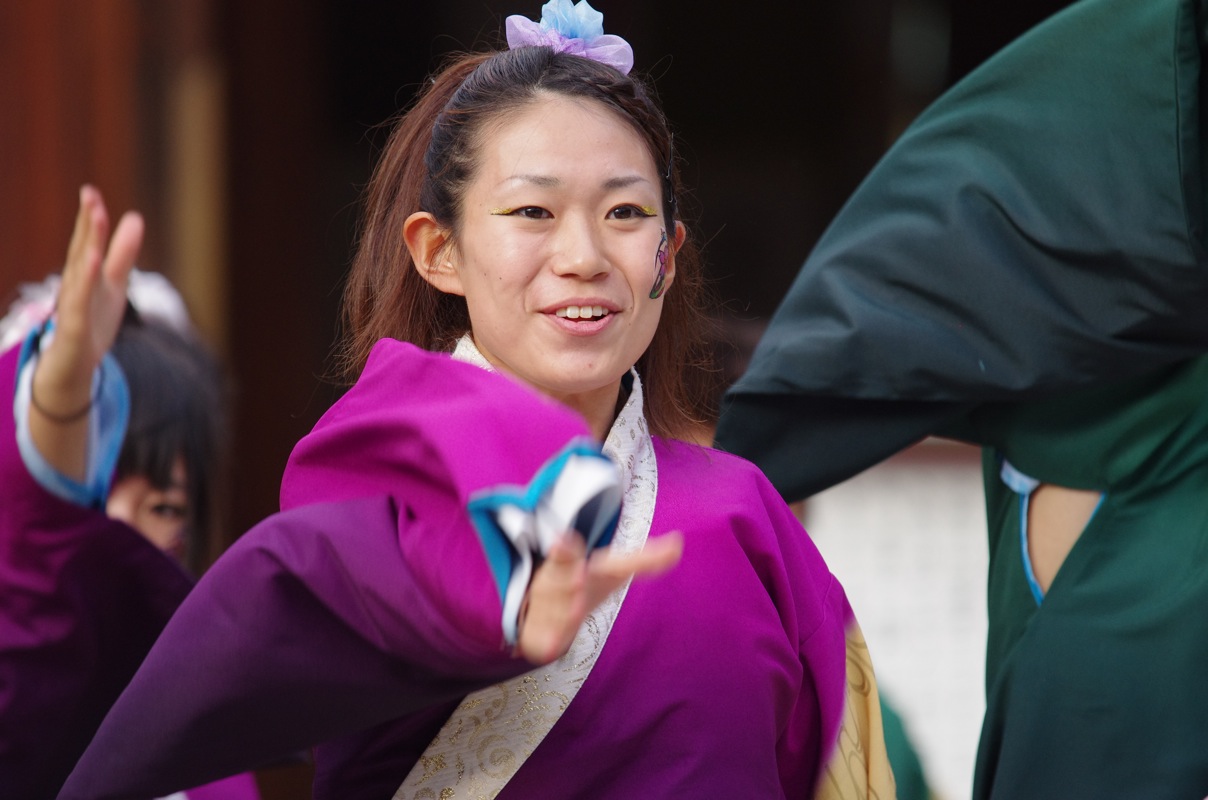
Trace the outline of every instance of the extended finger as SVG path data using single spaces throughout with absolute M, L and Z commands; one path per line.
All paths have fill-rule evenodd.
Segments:
M 557 563 L 567 563 L 581 559 L 586 556 L 586 546 L 582 537 L 570 532 L 557 537 L 546 556 L 547 560 Z
M 74 341 L 79 340 L 84 336 L 88 325 L 90 303 L 96 284 L 102 254 L 97 242 L 107 236 L 107 216 L 98 191 L 88 185 L 80 189 L 80 207 L 73 237 L 68 249 L 68 260 L 64 267 L 57 305 L 57 325 L 61 336 Z
M 108 236 L 109 220 L 100 192 L 91 186 L 83 186 L 80 193 L 81 206 L 77 221 L 78 236 L 73 234 L 73 240 L 69 248 L 69 257 L 64 269 L 59 308 L 74 306 L 73 313 L 83 313 L 98 276 Z
M 581 536 L 567 533 L 553 543 L 534 579 L 534 586 L 540 586 L 542 591 L 562 594 L 568 596 L 582 590 L 587 574 L 586 548 Z
M 682 535 L 677 531 L 649 540 L 641 551 L 628 554 L 618 554 L 610 549 L 596 552 L 587 562 L 588 605 L 593 609 L 610 594 L 630 579 L 650 578 L 663 573 L 678 564 L 682 556 L 683 544 Z
M 552 545 L 544 561 L 538 569 L 529 588 L 527 607 L 527 613 L 521 623 L 519 646 L 520 652 L 533 663 L 541 664 L 550 662 L 564 653 L 570 645 L 579 626 L 589 610 L 587 604 L 585 547 L 580 536 L 571 534 L 563 537 Z
M 81 197 L 87 210 L 82 246 L 77 263 L 84 266 L 87 274 L 91 275 L 99 267 L 105 251 L 109 234 L 109 217 L 102 197 L 99 191 L 90 186 L 85 186 L 81 191 Z
M 104 272 L 106 279 L 112 282 L 124 282 L 131 269 L 137 260 L 143 242 L 145 226 L 142 216 L 137 212 L 129 211 L 122 216 L 109 244 L 104 266 Z
M 623 579 L 633 576 L 652 577 L 665 572 L 680 562 L 683 551 L 683 537 L 679 531 L 673 531 L 661 536 L 649 539 L 643 549 L 634 553 L 620 554 L 610 550 L 604 550 L 594 554 L 588 562 L 589 575 Z
M 94 203 L 94 193 L 89 186 L 82 186 L 79 192 L 79 204 L 64 266 L 64 273 L 79 262 L 86 240 L 87 230 L 90 225 L 90 217 Z

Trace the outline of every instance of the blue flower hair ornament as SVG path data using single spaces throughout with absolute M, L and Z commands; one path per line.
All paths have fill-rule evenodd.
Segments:
M 569 0 L 551 0 L 542 6 L 541 22 L 535 22 L 519 15 L 508 16 L 505 21 L 505 31 L 509 47 L 513 49 L 529 46 L 551 47 L 555 52 L 564 52 L 598 61 L 613 67 L 623 74 L 628 74 L 634 65 L 632 47 L 622 37 L 603 34 L 603 13 L 592 8 L 586 0 L 573 3 Z
M 517 640 L 520 609 L 534 570 L 548 554 L 554 542 L 566 532 L 573 531 L 582 536 L 589 550 L 606 546 L 611 542 L 619 521 L 622 499 L 619 468 L 596 444 L 588 439 L 575 439 L 545 463 L 526 486 L 504 485 L 485 488 L 473 494 L 468 503 L 468 511 L 485 551 L 503 606 L 502 624 L 506 642 L 514 645 Z

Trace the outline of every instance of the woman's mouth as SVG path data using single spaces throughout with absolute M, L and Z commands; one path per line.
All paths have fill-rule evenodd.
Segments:
M 602 318 L 610 313 L 606 308 L 597 305 L 595 306 L 568 306 L 563 308 L 559 308 L 555 311 L 556 317 L 578 320 L 578 319 L 589 320 Z

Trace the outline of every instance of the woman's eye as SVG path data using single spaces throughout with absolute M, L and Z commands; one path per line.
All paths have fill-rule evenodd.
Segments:
M 613 219 L 624 220 L 651 217 L 656 215 L 652 210 L 641 207 L 627 204 L 614 209 L 610 212 L 609 216 Z
M 151 509 L 152 514 L 161 518 L 173 520 L 182 520 L 186 518 L 187 512 L 187 507 L 180 505 L 169 503 L 161 503 L 153 506 Z
M 528 207 L 522 207 L 515 209 L 511 214 L 529 219 L 545 219 L 551 216 L 549 212 L 543 208 L 530 206 Z

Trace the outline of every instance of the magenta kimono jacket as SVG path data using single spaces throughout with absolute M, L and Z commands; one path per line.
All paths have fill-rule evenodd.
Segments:
M 465 695 L 533 670 L 502 639 L 500 593 L 466 506 L 483 487 L 526 484 L 554 453 L 589 430 L 578 415 L 505 377 L 388 339 L 376 347 L 361 379 L 295 448 L 282 487 L 283 510 L 244 535 L 205 576 L 171 622 L 71 776 L 61 798 L 144 797 L 203 782 L 316 744 L 316 798 L 390 798 L 410 771 L 432 766 L 421 754 Z M 741 459 L 696 446 L 654 438 L 658 490 L 649 536 L 680 529 L 686 538 L 682 563 L 663 577 L 633 582 L 589 676 L 556 722 L 499 793 L 498 797 L 758 797 L 867 796 L 869 783 L 890 795 L 871 669 L 845 595 L 796 519 L 759 471 Z

